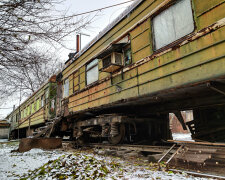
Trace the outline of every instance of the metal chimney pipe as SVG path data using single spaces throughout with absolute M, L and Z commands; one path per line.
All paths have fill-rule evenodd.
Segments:
M 81 38 L 80 34 L 77 34 L 76 37 L 76 52 L 78 53 L 80 51 L 81 47 Z

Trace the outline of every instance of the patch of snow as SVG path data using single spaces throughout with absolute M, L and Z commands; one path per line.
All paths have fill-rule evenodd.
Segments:
M 12 145 L 10 143 L 6 143 L 4 144 L 0 144 L 0 174 L 1 180 L 5 180 L 18 179 L 18 175 L 21 175 L 25 173 L 28 173 L 29 170 L 33 170 L 41 166 L 45 163 L 46 163 L 50 160 L 55 159 L 62 155 L 62 151 L 44 151 L 40 149 L 33 149 L 27 152 L 23 153 L 13 152 L 11 154 L 11 151 L 16 149 L 19 143 Z
M 173 136 L 173 140 L 188 141 L 194 141 L 191 136 L 191 133 L 185 133 L 187 134 L 183 133 L 173 133 L 172 136 Z
M 0 139 L 0 142 L 8 142 L 8 139 Z

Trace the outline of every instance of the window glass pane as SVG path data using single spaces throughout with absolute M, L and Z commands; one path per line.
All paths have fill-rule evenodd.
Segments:
M 64 90 L 63 97 L 68 97 L 69 95 L 69 79 L 66 79 L 64 82 L 64 89 L 63 87 Z
M 44 95 L 42 95 L 41 98 L 41 107 L 45 106 L 44 105 Z
M 194 30 L 194 24 L 192 12 L 191 4 L 190 0 L 178 0 L 176 4 L 173 5 L 158 15 L 154 18 L 153 19 L 153 27 L 155 44 L 155 48 L 158 49 L 173 42 L 174 41 L 190 33 Z
M 38 99 L 37 98 L 36 109 L 37 110 L 39 110 L 39 104 L 40 100 Z
M 45 91 L 45 105 L 49 104 L 48 103 L 49 94 L 49 90 L 48 87 Z
M 86 68 L 87 68 L 88 71 L 91 67 L 92 67 L 98 64 L 98 59 L 96 59 L 94 60 L 88 64 Z
M 35 109 L 34 111 L 34 101 L 32 104 L 32 109 L 31 114 L 34 113 Z
M 124 52 L 124 59 L 125 65 L 127 65 L 131 64 L 131 49 L 129 48 L 130 49 L 126 49 Z
M 191 5 L 191 1 L 189 0 L 181 0 L 178 4 L 173 7 L 173 11 L 174 15 L 176 18 L 174 19 L 175 21 L 176 35 L 176 39 L 178 39 L 190 33 L 194 30 L 194 23 L 193 18 Z
M 95 66 L 95 67 L 91 69 L 88 71 L 87 72 L 87 85 L 88 85 L 98 80 L 98 66 Z

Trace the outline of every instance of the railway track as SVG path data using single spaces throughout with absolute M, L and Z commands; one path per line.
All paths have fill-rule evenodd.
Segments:
M 225 179 L 225 144 L 221 143 L 196 142 L 182 141 L 170 141 L 170 143 L 165 146 L 138 145 L 134 145 L 126 144 L 118 145 L 104 144 L 92 143 L 84 146 L 98 149 L 112 151 L 113 155 L 118 156 L 117 155 L 121 156 L 121 152 L 123 152 L 122 157 L 126 157 L 127 154 L 131 153 L 136 154 L 138 158 L 142 158 L 138 154 L 143 156 L 144 153 L 145 160 L 157 162 L 160 170 L 161 164 L 167 168 L 165 169 L 177 172 L 184 172 L 196 176 L 212 178 L 219 179 Z

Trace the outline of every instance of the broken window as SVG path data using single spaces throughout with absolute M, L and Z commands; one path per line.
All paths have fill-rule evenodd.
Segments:
M 124 64 L 125 66 L 131 64 L 132 61 L 131 48 L 130 44 L 126 45 L 123 49 L 124 57 Z
M 98 68 L 98 59 L 96 59 L 92 61 L 88 64 L 87 63 L 86 70 L 86 84 L 88 85 L 98 80 L 98 73 L 99 75 Z
M 193 32 L 194 28 L 194 23 L 191 5 L 191 1 L 189 0 L 178 0 L 177 3 L 165 10 L 155 17 L 153 19 L 153 23 L 154 41 L 154 45 L 156 50 L 161 48 L 173 42 L 190 33 Z
M 63 96 L 64 98 L 69 96 L 69 80 L 68 77 L 65 81 L 64 79 L 64 84 L 63 88 L 64 92 L 63 90 Z

